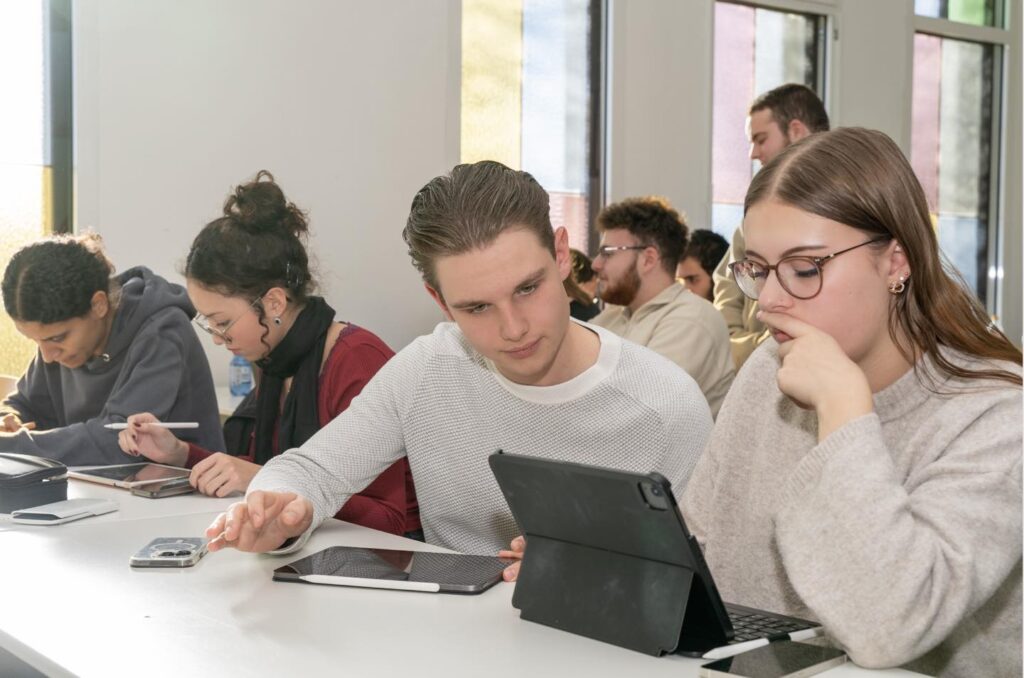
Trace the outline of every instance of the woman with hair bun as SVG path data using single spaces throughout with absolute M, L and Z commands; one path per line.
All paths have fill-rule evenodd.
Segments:
M 820 621 L 826 632 L 860 665 L 873 668 L 898 666 L 939 676 L 1020 676 L 1022 671 L 1021 352 L 993 324 L 977 299 L 942 259 L 922 188 L 898 146 L 881 132 L 852 127 L 810 136 L 784 149 L 753 178 L 744 205 L 745 258 L 731 264 L 739 288 L 761 306 L 760 317 L 772 334 L 745 363 L 726 398 L 709 443 L 688 484 L 681 506 L 726 600 Z
M 335 311 L 320 296 L 312 296 L 314 283 L 303 239 L 309 231 L 305 215 L 283 195 L 270 172 L 260 171 L 253 181 L 237 187 L 224 204 L 223 215 L 206 225 L 194 240 L 185 265 L 188 293 L 200 314 L 195 323 L 212 336 L 214 341 L 258 367 L 254 433 L 228 448 L 232 455 L 180 441 L 168 430 L 152 425 L 159 420 L 151 413 L 136 414 L 128 419 L 130 426 L 119 435 L 124 452 L 193 469 L 189 482 L 204 494 L 223 497 L 233 492 L 244 492 L 261 465 L 273 457 L 301 445 L 346 408 L 394 352 L 376 335 L 351 323 L 335 322 Z M 408 463 L 404 458 L 382 471 L 379 477 L 345 504 L 338 518 L 396 534 L 419 531 L 420 524 Z
M 3 303 L 17 330 L 38 345 L 38 352 L 12 393 L 1 404 L 0 449 L 54 458 L 70 465 L 118 464 L 131 460 L 120 449 L 117 435 L 103 425 L 122 422 L 143 407 L 170 421 L 198 421 L 199 429 L 182 431 L 184 440 L 210 447 L 223 445 L 214 386 L 206 356 L 189 322 L 195 312 L 184 289 L 139 266 L 112 277 L 113 267 L 95 234 L 79 236 L 60 236 L 35 242 L 17 251 L 6 267 L 2 284 Z

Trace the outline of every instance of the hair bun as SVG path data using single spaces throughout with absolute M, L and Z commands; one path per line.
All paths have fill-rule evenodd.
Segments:
M 238 186 L 225 202 L 223 211 L 226 217 L 230 218 L 242 229 L 250 234 L 277 233 L 299 236 L 309 231 L 305 215 L 294 204 L 287 201 L 282 190 L 276 183 L 272 174 L 265 170 L 260 170 L 253 181 Z

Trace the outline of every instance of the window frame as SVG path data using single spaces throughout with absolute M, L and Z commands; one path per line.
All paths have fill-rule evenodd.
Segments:
M 1004 273 L 1006 229 L 1006 126 L 1008 119 L 1007 103 L 1009 60 L 1013 37 L 1007 26 L 1006 0 L 996 5 L 996 19 L 1004 28 L 976 25 L 914 14 L 912 24 L 912 33 L 909 37 L 912 74 L 914 54 L 913 49 L 914 35 L 924 34 L 936 37 L 993 46 L 997 52 L 993 57 L 993 88 L 990 167 L 988 230 L 987 236 L 986 271 L 987 284 L 983 302 L 990 316 L 998 321 L 1004 298 Z M 912 126 L 912 92 L 907 93 L 907 129 Z

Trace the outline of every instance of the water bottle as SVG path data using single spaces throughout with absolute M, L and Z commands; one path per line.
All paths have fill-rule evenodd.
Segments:
M 230 362 L 229 367 L 229 385 L 231 396 L 244 396 L 250 393 L 253 386 L 253 375 L 250 363 L 240 355 L 235 355 Z

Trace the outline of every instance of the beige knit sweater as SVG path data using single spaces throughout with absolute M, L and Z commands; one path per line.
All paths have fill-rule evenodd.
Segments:
M 956 390 L 956 395 L 935 395 L 912 370 L 874 397 L 875 412 L 848 423 L 818 445 L 816 413 L 799 409 L 777 388 L 778 344 L 770 339 L 745 364 L 725 401 L 707 449 L 691 478 L 681 505 L 690 527 L 705 546 L 707 561 L 725 600 L 819 620 L 856 663 L 868 667 L 900 667 L 941 676 L 1020 676 L 1022 671 L 1022 492 L 1022 389 L 996 381 L 940 382 L 942 391 Z M 926 357 L 917 368 L 924 374 L 937 374 Z M 962 364 L 973 363 L 969 358 L 948 355 Z M 999 364 L 1019 374 L 1020 365 Z

